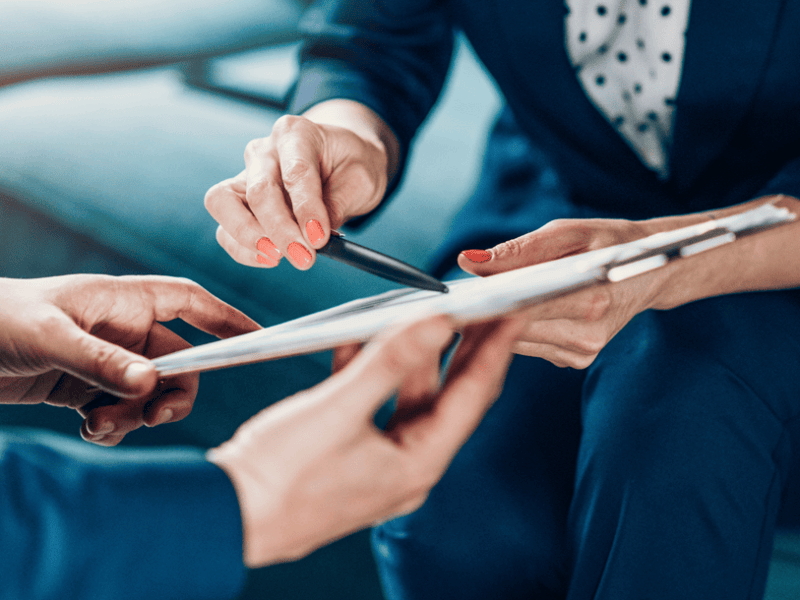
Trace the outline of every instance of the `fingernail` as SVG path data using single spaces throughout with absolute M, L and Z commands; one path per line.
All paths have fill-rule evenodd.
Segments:
M 267 237 L 263 237 L 258 240 L 256 246 L 258 251 L 276 260 L 280 258 L 281 254 L 279 250 L 271 240 Z
M 93 437 L 102 436 L 112 433 L 114 430 L 114 424 L 110 422 L 106 422 L 100 426 L 97 430 L 90 431 Z
M 256 261 L 267 266 L 274 267 L 278 265 L 278 261 L 273 259 L 267 258 L 260 254 L 256 255 Z
M 302 266 L 306 266 L 311 260 L 311 253 L 301 244 L 296 242 L 292 242 L 287 249 L 289 256 L 297 263 Z
M 481 250 L 473 249 L 471 250 L 466 250 L 461 253 L 463 255 L 472 262 L 479 263 L 487 262 L 492 258 L 492 254 L 485 250 Z
M 131 387 L 135 387 L 141 382 L 143 375 L 151 370 L 150 366 L 146 364 L 138 362 L 132 362 L 126 369 L 123 376 L 125 384 Z
M 321 224 L 317 220 L 311 219 L 306 224 L 306 230 L 309 240 L 313 244 L 315 244 L 324 238 L 324 230 Z
M 161 425 L 169 421 L 173 418 L 174 414 L 171 408 L 166 408 L 161 411 L 154 425 Z

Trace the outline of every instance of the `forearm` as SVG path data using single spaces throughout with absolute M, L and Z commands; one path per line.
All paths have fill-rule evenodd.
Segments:
M 224 473 L 203 459 L 202 451 L 187 449 L 135 450 L 101 449 L 76 440 L 39 431 L 22 429 L 0 432 L 0 555 L 3 559 L 4 574 L 0 581 L 0 598 L 122 599 L 166 600 L 189 597 L 208 600 L 235 597 L 244 585 L 245 570 L 241 560 L 242 537 L 239 510 L 234 489 Z
M 800 286 L 800 200 L 787 196 L 770 196 L 757 199 L 744 204 L 712 211 L 687 215 L 653 219 L 642 223 L 649 234 L 671 230 L 716 218 L 736 214 L 768 202 L 774 202 L 776 206 L 785 207 L 799 217 L 797 221 L 739 239 L 732 243 L 669 264 L 658 273 L 659 281 L 649 307 L 657 309 L 669 309 L 700 299 L 721 295 L 741 292 L 792 288 Z
M 314 105 L 304 112 L 303 116 L 316 123 L 338 126 L 351 130 L 364 139 L 374 144 L 379 150 L 385 154 L 387 163 L 387 181 L 391 181 L 396 173 L 399 165 L 400 155 L 400 147 L 398 138 L 386 122 L 370 108 L 356 101 L 345 99 L 331 99 Z

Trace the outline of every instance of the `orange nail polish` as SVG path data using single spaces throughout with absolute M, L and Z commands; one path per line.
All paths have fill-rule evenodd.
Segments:
M 469 261 L 477 263 L 481 263 L 486 262 L 492 258 L 492 254 L 485 250 L 477 250 L 476 249 L 463 251 L 461 254 L 465 256 Z
M 324 238 L 324 230 L 321 224 L 317 220 L 311 219 L 306 224 L 306 230 L 309 240 L 312 244 L 316 244 L 316 243 Z
M 301 244 L 293 241 L 287 248 L 288 255 L 297 263 L 302 266 L 307 265 L 311 260 L 311 253 Z
M 258 251 L 272 258 L 277 260 L 281 256 L 280 252 L 273 242 L 266 237 L 261 237 L 258 241 L 256 246 Z
M 270 259 L 263 256 L 259 254 L 260 255 L 256 255 L 256 260 L 261 264 L 267 265 L 268 266 L 273 267 L 277 266 L 278 262 L 277 260 Z

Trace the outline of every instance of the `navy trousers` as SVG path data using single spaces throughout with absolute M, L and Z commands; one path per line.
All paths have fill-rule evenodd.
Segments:
M 419 511 L 375 528 L 373 546 L 386 594 L 391 600 L 516 598 L 586 600 L 703 599 L 758 599 L 763 594 L 775 527 L 779 519 L 796 526 L 800 504 L 786 500 L 800 479 L 800 290 L 742 294 L 703 300 L 669 311 L 648 311 L 635 317 L 607 346 L 587 370 L 560 369 L 540 359 L 518 357 L 513 361 L 501 396 Z M 586 212 L 564 204 L 564 215 L 551 215 L 557 193 L 551 175 L 519 181 L 547 192 L 540 220 Z

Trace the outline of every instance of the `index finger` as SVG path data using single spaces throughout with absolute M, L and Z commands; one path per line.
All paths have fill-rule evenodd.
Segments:
M 198 329 L 221 338 L 232 337 L 257 330 L 261 328 L 258 324 L 243 313 L 215 296 L 195 282 L 188 279 L 163 276 L 127 276 L 119 278 L 122 286 L 132 286 L 134 293 L 140 292 L 146 296 L 146 302 L 153 313 L 156 321 L 167 321 L 179 318 Z
M 308 120 L 300 117 L 275 123 L 280 130 L 276 140 L 282 179 L 290 201 L 295 218 L 311 246 L 315 248 L 323 247 L 327 241 L 330 230 L 330 222 L 327 209 L 324 203 L 320 167 L 324 143 L 320 136 L 318 128 Z M 283 129 L 295 133 L 291 135 L 280 134 Z

